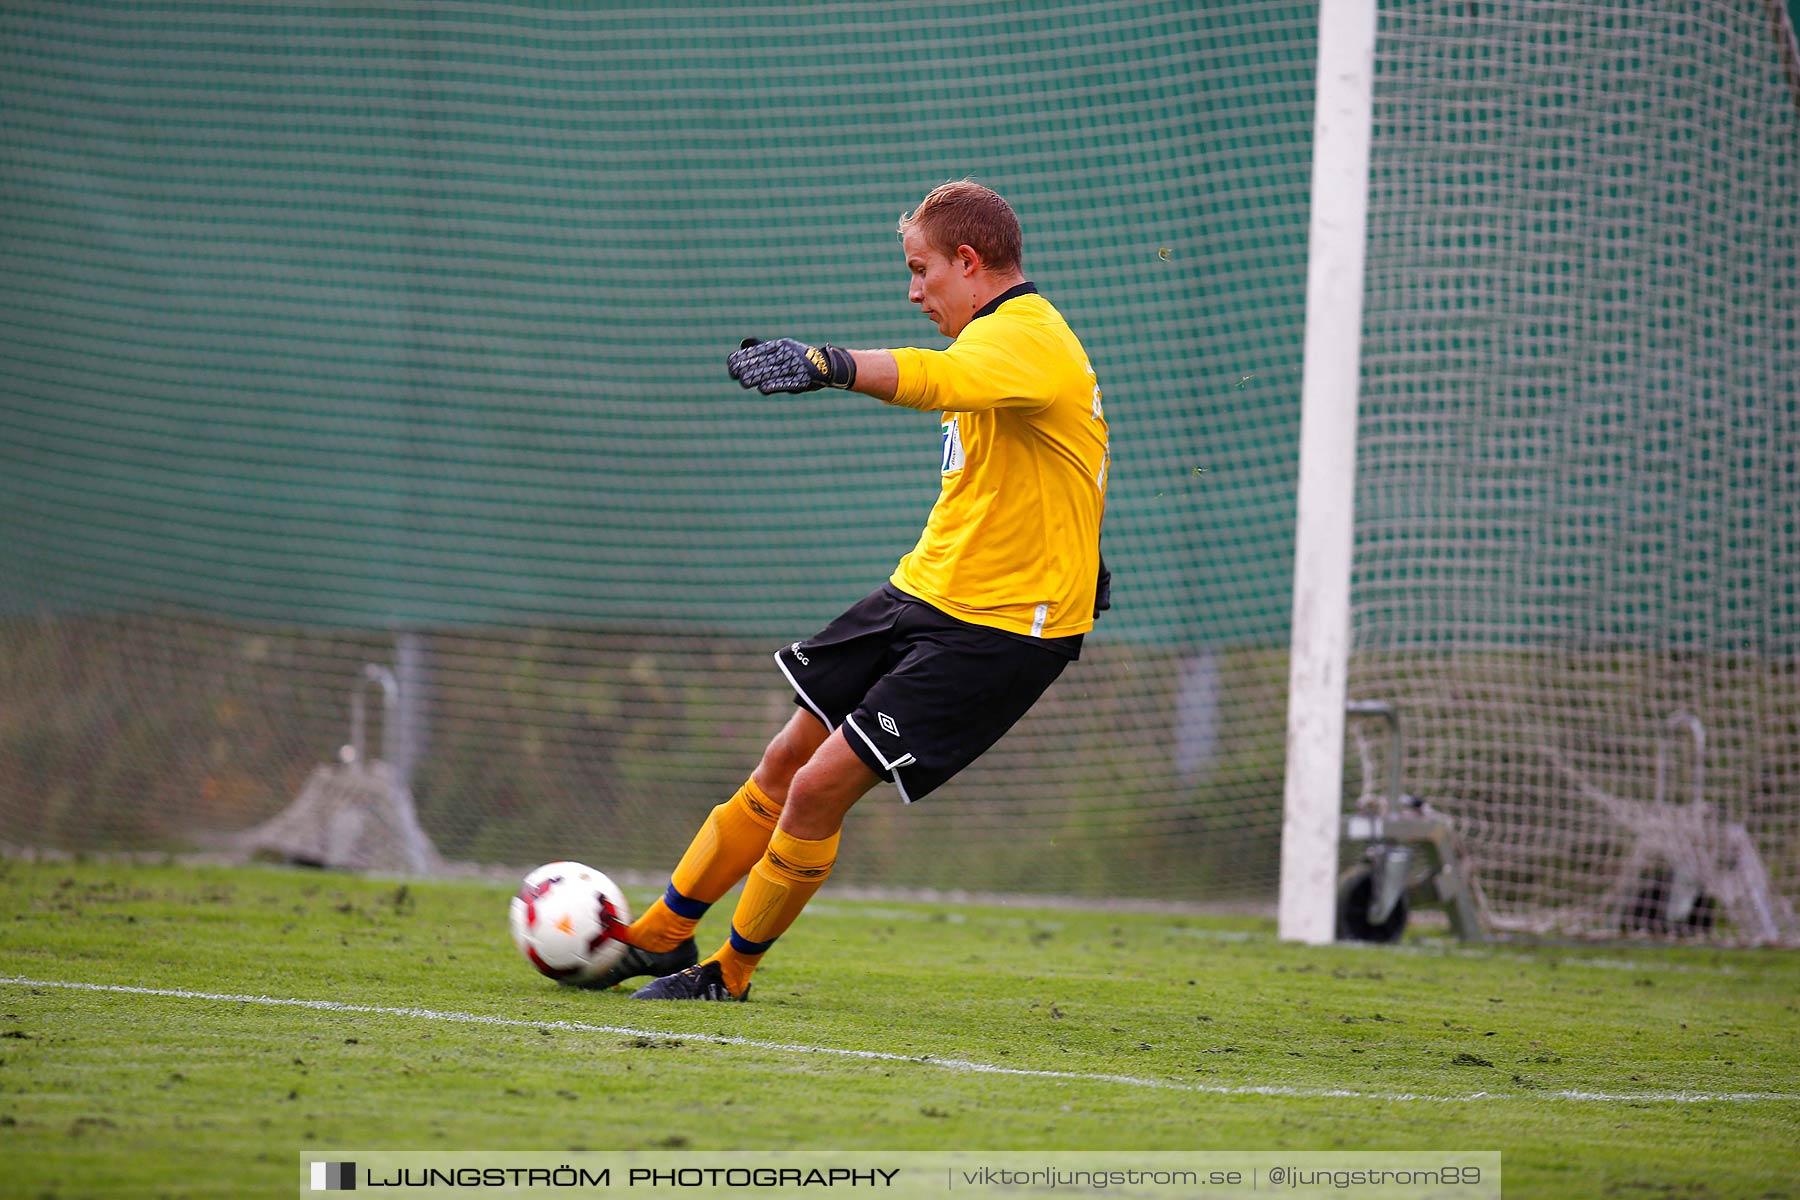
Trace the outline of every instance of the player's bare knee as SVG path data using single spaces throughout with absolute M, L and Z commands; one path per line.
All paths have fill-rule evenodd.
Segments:
M 780 819 L 780 828 L 791 836 L 811 840 L 827 838 L 841 827 L 844 817 L 861 793 L 846 796 L 844 788 L 834 786 L 835 781 L 823 778 L 821 773 L 804 770 L 796 777 Z
M 752 779 L 769 799 L 785 807 L 794 777 L 805 760 L 797 760 L 779 734 L 765 750 L 762 758 L 752 774 Z
M 813 756 L 825 736 L 824 727 L 808 714 L 798 714 L 770 741 L 753 775 L 758 787 L 774 802 L 785 804 L 795 777 Z
M 849 809 L 880 780 L 848 746 L 840 733 L 825 740 L 792 780 L 781 820 L 781 828 L 793 836 L 813 839 L 827 837 L 836 832 Z

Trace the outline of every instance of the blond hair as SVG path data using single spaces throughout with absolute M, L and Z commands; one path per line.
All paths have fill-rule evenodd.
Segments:
M 945 183 L 931 190 L 912 213 L 902 216 L 898 228 L 902 236 L 911 228 L 921 229 L 929 246 L 950 258 L 965 244 L 975 250 L 987 268 L 997 271 L 1019 270 L 1022 266 L 1023 234 L 1018 218 L 1006 200 L 992 190 L 967 178 Z

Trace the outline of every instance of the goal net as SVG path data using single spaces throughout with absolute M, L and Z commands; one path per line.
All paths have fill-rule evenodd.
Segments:
M 1407 783 L 1456 819 L 1496 926 L 1582 933 L 1681 933 L 1767 940 L 1798 937 L 1791 902 L 1800 890 L 1800 359 L 1795 316 L 1800 290 L 1800 100 L 1786 21 L 1778 7 L 1756 3 L 1496 3 L 1384 4 L 1377 41 L 1352 604 L 1351 695 L 1394 702 L 1404 715 Z

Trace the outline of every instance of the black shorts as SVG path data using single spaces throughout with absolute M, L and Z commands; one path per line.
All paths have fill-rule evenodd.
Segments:
M 843 613 L 815 636 L 777 651 L 775 661 L 796 692 L 796 700 L 833 731 L 843 725 L 848 744 L 878 776 L 895 784 L 908 804 L 931 793 L 987 750 L 1030 709 L 1072 658 L 1069 646 L 1039 642 L 959 621 L 887 584 Z

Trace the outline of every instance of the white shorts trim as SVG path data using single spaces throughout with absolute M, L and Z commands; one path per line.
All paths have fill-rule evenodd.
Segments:
M 781 657 L 782 651 L 778 650 L 774 655 L 776 664 L 796 694 L 817 719 L 829 730 L 835 728 L 824 712 L 811 698 L 797 681 Z
M 895 759 L 890 761 L 856 723 L 851 715 L 846 717 L 846 723 L 861 739 L 884 769 L 890 773 L 903 801 L 908 804 L 913 802 L 906 789 L 899 773 L 901 767 L 914 764 L 917 760 L 911 753 L 906 753 Z

